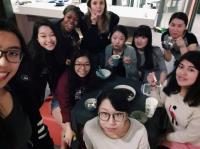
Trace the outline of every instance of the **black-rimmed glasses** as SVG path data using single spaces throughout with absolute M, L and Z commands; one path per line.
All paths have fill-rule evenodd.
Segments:
M 21 62 L 22 58 L 23 58 L 23 54 L 21 50 L 19 49 L 9 49 L 5 51 L 0 50 L 0 58 L 4 56 L 5 56 L 6 60 L 11 63 L 17 63 Z
M 100 120 L 104 121 L 108 121 L 110 119 L 111 115 L 112 117 L 114 120 L 114 121 L 119 122 L 123 121 L 126 115 L 126 113 L 124 112 L 118 112 L 114 113 L 110 114 L 112 113 L 103 112 L 99 112 L 98 115 L 100 119 Z

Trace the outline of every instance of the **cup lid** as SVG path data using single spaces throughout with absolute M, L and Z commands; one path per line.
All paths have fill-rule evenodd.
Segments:
M 122 56 L 118 55 L 114 54 L 115 55 L 110 56 L 115 59 L 118 59 Z

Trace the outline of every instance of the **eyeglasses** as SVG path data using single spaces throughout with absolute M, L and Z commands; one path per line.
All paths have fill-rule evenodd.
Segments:
M 6 51 L 4 51 L 0 50 L 0 58 L 4 56 L 5 56 L 6 60 L 11 63 L 18 63 L 22 60 L 23 56 L 23 54 L 21 50 L 19 49 L 10 49 Z
M 110 119 L 111 115 L 112 117 L 114 120 L 114 121 L 119 122 L 123 121 L 124 117 L 125 119 L 126 113 L 122 112 L 119 112 L 111 114 L 106 112 L 99 112 L 98 115 L 100 119 L 100 120 L 104 121 L 108 121 Z
M 83 64 L 75 63 L 75 66 L 80 67 L 89 67 L 91 65 L 89 63 Z

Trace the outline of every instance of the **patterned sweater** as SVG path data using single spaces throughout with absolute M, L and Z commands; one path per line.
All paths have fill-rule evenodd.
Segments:
M 200 147 L 200 106 L 195 107 L 191 107 L 186 103 L 183 100 L 184 97 L 179 94 L 172 94 L 168 96 L 162 91 L 160 91 L 160 95 L 157 89 L 157 91 L 152 91 L 152 96 L 158 99 L 160 105 L 165 105 L 166 110 L 172 126 L 174 130 L 174 131 L 167 134 L 166 139 L 169 141 L 177 142 L 182 143 L 189 143 L 193 145 L 198 146 Z

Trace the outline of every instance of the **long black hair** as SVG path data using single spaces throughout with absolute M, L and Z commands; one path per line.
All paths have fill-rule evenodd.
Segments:
M 57 81 L 60 76 L 64 71 L 66 66 L 65 65 L 61 59 L 59 53 L 60 44 L 59 43 L 58 35 L 57 35 L 53 25 L 50 21 L 46 19 L 41 19 L 43 20 L 36 21 L 34 25 L 31 39 L 28 45 L 28 52 L 30 59 L 26 61 L 28 62 L 26 63 L 30 63 L 31 66 L 24 66 L 25 71 L 27 71 L 28 70 L 30 75 L 32 78 L 36 78 L 40 77 L 40 78 L 44 76 L 48 78 L 49 88 L 50 86 L 51 91 L 54 91 L 57 83 Z M 51 51 L 48 50 L 41 46 L 39 42 L 38 41 L 38 36 L 39 28 L 42 26 L 46 26 L 50 28 L 53 32 L 56 38 L 57 42 L 55 48 Z
M 134 32 L 132 43 L 132 46 L 136 49 L 136 53 L 139 58 L 139 54 L 137 49 L 138 49 L 135 44 L 134 39 L 138 37 L 146 37 L 148 40 L 146 47 L 144 47 L 144 51 L 145 61 L 143 67 L 145 69 L 150 70 L 154 68 L 153 59 L 153 53 L 152 38 L 152 33 L 150 27 L 146 25 L 140 25 L 139 28 L 138 26 Z M 140 66 L 140 64 L 137 65 Z
M 42 20 L 35 22 L 34 27 L 33 25 L 33 30 L 31 39 L 28 45 L 28 48 L 29 54 L 32 60 L 35 60 L 36 62 L 41 64 L 46 62 L 46 54 L 51 52 L 51 53 L 55 55 L 55 62 L 59 59 L 56 57 L 56 53 L 58 49 L 58 37 L 56 33 L 53 25 L 50 21 L 46 19 L 42 19 Z M 57 41 L 57 43 L 55 49 L 51 51 L 49 51 L 41 46 L 38 41 L 37 38 L 38 40 L 38 34 L 39 28 L 42 26 L 46 26 L 50 28 L 54 33 L 56 37 Z
M 175 68 L 172 73 L 168 76 L 169 80 L 167 85 L 163 90 L 169 97 L 172 94 L 176 94 L 180 92 L 181 88 L 178 84 L 176 78 L 176 71 L 179 65 L 183 60 L 187 60 L 187 61 L 191 62 L 198 71 L 198 75 L 196 80 L 194 84 L 190 86 L 190 87 L 187 92 L 185 97 L 184 98 L 184 102 L 188 103 L 190 107 L 191 106 L 196 106 L 200 105 L 200 92 L 199 94 L 200 88 L 200 52 L 198 51 L 191 51 L 181 56 L 180 60 L 176 62 Z
M 23 37 L 21 33 L 13 21 L 9 20 L 0 20 L 0 31 L 4 31 L 12 33 L 17 36 L 17 37 L 19 40 L 21 48 L 21 50 L 25 56 L 27 54 L 26 45 Z

